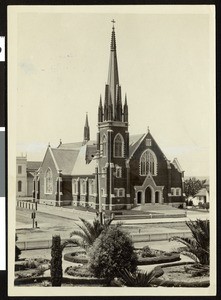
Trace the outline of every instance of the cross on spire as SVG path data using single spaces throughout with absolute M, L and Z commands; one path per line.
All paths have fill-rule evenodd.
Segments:
M 112 27 L 114 30 L 114 24 L 117 22 L 113 19 L 111 22 L 113 23 L 113 27 Z

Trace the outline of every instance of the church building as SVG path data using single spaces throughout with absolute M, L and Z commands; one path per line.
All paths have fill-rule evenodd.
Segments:
M 89 207 L 97 209 L 101 206 L 105 210 L 111 210 L 130 209 L 136 206 L 150 203 L 155 204 L 169 204 L 177 206 L 184 202 L 184 191 L 183 187 L 184 173 L 177 159 L 170 161 L 165 156 L 148 129 L 147 133 L 134 135 L 130 135 L 128 130 L 129 108 L 126 94 L 123 100 L 119 79 L 117 57 L 115 30 L 113 25 L 111 36 L 110 55 L 108 77 L 104 97 L 100 97 L 98 108 L 98 129 L 96 141 L 90 140 L 90 128 L 87 114 L 84 129 L 84 136 L 82 142 L 62 144 L 61 140 L 57 148 L 52 148 L 49 143 L 42 163 L 35 177 L 35 194 L 39 203 L 57 206 L 68 206 L 66 205 Z

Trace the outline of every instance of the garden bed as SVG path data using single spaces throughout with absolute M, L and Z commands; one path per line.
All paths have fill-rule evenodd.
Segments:
M 71 262 L 76 263 L 86 264 L 88 262 L 88 258 L 85 251 L 79 250 L 81 251 L 77 250 L 75 251 L 69 252 L 65 254 L 64 255 L 64 260 Z
M 167 252 L 158 250 L 150 249 L 149 247 L 145 247 L 142 249 L 137 250 L 138 258 L 138 265 L 148 265 L 166 263 L 178 261 L 180 260 L 180 254 L 176 252 Z M 88 256 L 87 256 L 85 251 L 83 250 L 75 250 L 64 255 L 64 260 L 75 263 L 87 264 L 88 262 Z M 145 248 L 148 248 L 148 251 L 145 250 Z
M 78 277 L 74 278 L 63 277 L 62 282 L 62 286 L 73 286 L 77 285 L 78 286 L 95 286 L 99 287 L 106 286 L 104 279 L 94 278 L 83 278 Z M 14 284 L 16 286 L 34 286 L 45 287 L 52 286 L 51 283 L 51 277 L 34 277 L 30 278 L 25 278 L 15 279 Z
M 50 269 L 50 261 L 47 259 L 36 258 L 36 259 L 25 260 L 21 261 L 17 261 L 15 265 L 15 277 L 20 278 L 30 278 L 38 276 L 42 276 L 46 270 Z
M 153 283 L 154 283 L 161 286 L 172 287 L 208 287 L 210 284 L 209 276 L 194 276 L 194 277 L 189 273 L 186 271 L 186 267 L 187 263 L 176 263 L 178 264 L 161 266 L 164 272 L 162 276 L 159 278 L 154 280 Z M 187 264 L 190 265 L 191 263 Z
M 166 263 L 178 261 L 180 260 L 180 254 L 176 252 L 168 252 L 152 249 L 151 249 L 147 246 L 146 246 L 141 249 L 137 250 L 138 258 L 138 265 L 148 265 Z

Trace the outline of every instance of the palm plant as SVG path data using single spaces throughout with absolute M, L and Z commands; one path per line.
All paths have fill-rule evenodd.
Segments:
M 119 272 L 121 277 L 121 278 L 126 286 L 131 287 L 149 287 L 153 285 L 152 281 L 157 277 L 159 277 L 158 273 L 159 272 L 154 269 L 150 272 L 146 272 L 144 273 L 139 271 L 134 273 L 129 272 L 127 269 L 123 269 L 125 270 Z
M 101 232 L 109 226 L 112 220 L 105 220 L 104 224 L 101 224 L 99 220 L 95 219 L 94 220 L 92 224 L 88 221 L 82 218 L 80 218 L 80 219 L 83 224 L 75 224 L 82 230 L 76 230 L 70 233 L 70 237 L 76 237 L 73 239 L 67 241 L 70 243 L 75 243 L 79 246 L 85 249 L 86 249 L 91 246 L 92 246 L 97 237 L 101 234 Z
M 189 257 L 194 260 L 195 264 L 195 268 L 208 272 L 209 268 L 210 256 L 210 251 L 209 246 L 210 238 L 209 221 L 207 220 L 202 220 L 198 219 L 195 221 L 187 221 L 186 223 L 189 228 L 190 229 L 192 234 L 192 238 L 178 237 L 176 236 L 171 239 L 180 242 L 186 246 L 186 250 L 181 253 Z

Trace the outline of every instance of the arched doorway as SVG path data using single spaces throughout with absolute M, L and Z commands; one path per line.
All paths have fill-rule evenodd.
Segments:
M 159 191 L 156 191 L 155 196 L 155 203 L 159 203 Z
M 139 191 L 137 193 L 137 204 L 141 204 L 142 197 L 142 193 L 143 192 Z
M 150 187 L 147 187 L 145 193 L 145 203 L 151 203 L 152 195 L 152 191 Z

